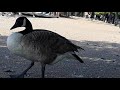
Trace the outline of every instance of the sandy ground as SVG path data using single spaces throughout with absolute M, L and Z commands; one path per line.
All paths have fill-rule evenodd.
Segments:
M 29 17 L 28 19 L 32 22 L 34 30 L 35 29 L 37 28 L 42 29 L 47 29 L 56 32 L 72 41 L 75 44 L 80 46 L 85 49 L 85 51 L 81 51 L 78 53 L 80 57 L 86 62 L 82 64 L 75 60 L 64 60 L 53 65 L 52 66 L 48 65 L 46 68 L 46 72 L 45 74 L 46 78 L 120 78 L 120 28 L 113 25 L 109 24 L 99 21 L 93 21 L 82 18 L 76 18 L 72 19 L 64 18 L 33 18 Z M 9 78 L 9 75 L 14 74 L 18 74 L 25 70 L 30 63 L 31 62 L 27 60 L 18 56 L 14 55 L 7 49 L 6 44 L 6 40 L 9 35 L 13 32 L 19 31 L 21 28 L 16 29 L 11 31 L 9 30 L 15 22 L 15 21 L 17 17 L 6 17 L 0 16 L 0 78 Z M 30 69 L 25 77 L 26 78 L 39 78 L 41 77 L 41 73 L 40 68 L 41 68 L 40 63 L 35 63 L 34 67 Z

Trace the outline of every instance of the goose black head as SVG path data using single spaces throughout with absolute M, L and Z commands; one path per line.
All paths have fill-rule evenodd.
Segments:
M 31 29 L 32 31 L 32 25 L 30 21 L 25 17 L 21 17 L 17 18 L 15 23 L 11 28 L 10 30 L 14 29 L 18 27 L 25 27 L 27 29 Z

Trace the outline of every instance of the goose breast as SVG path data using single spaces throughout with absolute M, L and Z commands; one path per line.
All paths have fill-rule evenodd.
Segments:
M 15 32 L 17 33 L 12 33 L 7 39 L 7 46 L 10 51 L 15 54 L 22 55 L 22 47 L 20 43 L 22 39 L 23 35 L 19 33 Z

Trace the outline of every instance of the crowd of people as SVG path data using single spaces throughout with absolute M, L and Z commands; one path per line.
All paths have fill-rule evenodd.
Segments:
M 70 17 L 71 16 L 75 16 L 89 18 L 92 20 L 97 20 L 105 22 L 110 24 L 114 24 L 115 26 L 119 25 L 120 28 L 120 15 L 117 16 L 117 19 L 114 12 L 59 12 L 57 15 L 58 17 L 63 16 Z
M 119 25 L 120 28 L 120 17 L 119 14 L 117 18 L 115 17 L 115 13 L 110 12 L 112 13 L 104 13 L 90 12 L 85 12 L 85 18 L 90 18 L 92 20 L 99 20 L 110 24 L 114 24 L 115 26 Z

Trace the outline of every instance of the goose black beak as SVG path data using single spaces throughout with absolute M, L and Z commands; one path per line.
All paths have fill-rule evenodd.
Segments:
M 17 28 L 15 24 L 14 26 L 9 29 L 11 30 Z

